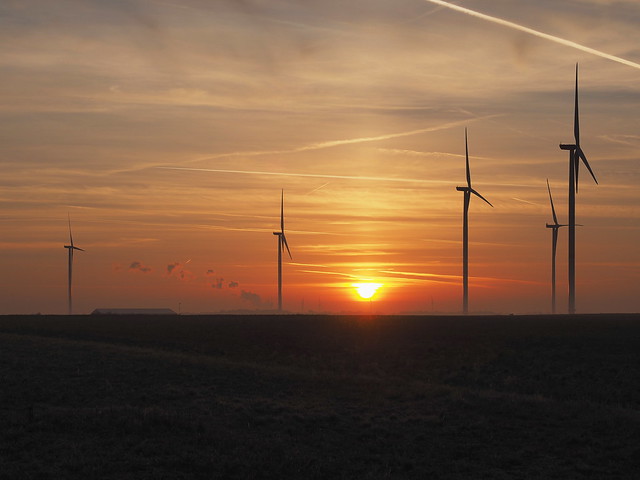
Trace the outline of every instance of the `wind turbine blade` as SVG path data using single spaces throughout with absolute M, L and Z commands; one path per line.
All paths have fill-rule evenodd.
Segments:
M 551 193 L 548 178 L 547 180 L 547 185 L 549 194 L 550 202 L 552 210 L 552 214 L 554 222 L 554 224 L 558 225 L 558 222 L 556 214 L 552 197 Z
M 590 173 L 596 184 L 598 184 L 598 182 L 587 160 L 586 156 L 582 150 L 579 146 L 575 154 L 579 157 L 576 160 L 576 172 L 577 170 L 579 161 L 581 158 Z M 577 183 L 577 174 L 576 176 L 576 185 Z
M 574 166 L 575 184 L 574 182 L 575 187 L 575 191 L 578 192 L 579 168 L 580 159 L 579 158 L 578 147 L 577 147 L 573 154 L 574 156 Z
M 281 232 L 284 232 L 284 222 L 283 203 L 283 190 L 282 188 L 281 195 Z
M 83 249 L 78 247 L 72 246 L 72 250 L 73 249 L 81 251 L 86 251 Z
M 578 94 L 578 65 L 576 62 L 576 68 L 575 91 L 575 97 L 574 120 L 574 132 L 575 142 L 579 147 L 580 142 L 579 121 L 579 117 Z
M 291 260 L 292 258 L 292 256 L 287 242 L 286 237 L 283 232 L 283 234 L 281 236 L 283 242 L 282 242 L 287 251 L 290 258 Z M 283 249 L 284 251 L 284 248 Z
M 72 230 L 71 232 L 70 216 L 68 212 L 68 224 L 69 228 L 70 244 L 73 249 Z
M 467 130 L 465 127 L 465 148 L 466 168 L 466 172 L 467 184 L 470 189 L 471 187 L 471 183 L 470 168 L 469 164 L 468 145 L 467 134 Z
M 473 189 L 469 190 L 474 194 L 480 198 L 488 204 L 493 207 L 493 205 L 480 194 L 475 190 Z

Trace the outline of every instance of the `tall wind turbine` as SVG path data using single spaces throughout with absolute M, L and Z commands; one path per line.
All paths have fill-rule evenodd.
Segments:
M 568 297 L 568 311 L 571 315 L 575 313 L 575 229 L 576 225 L 575 220 L 575 195 L 578 189 L 578 177 L 580 160 L 582 160 L 597 185 L 597 180 L 580 145 L 579 117 L 578 94 L 578 64 L 576 64 L 575 89 L 574 124 L 574 144 L 560 144 L 560 149 L 569 151 L 569 217 L 568 264 L 568 284 L 569 288 Z
M 475 195 L 493 207 L 493 205 L 474 189 L 472 188 L 469 164 L 467 133 L 467 129 L 465 127 L 465 147 L 466 169 L 467 187 L 456 187 L 456 190 L 464 192 L 463 223 L 463 313 L 468 314 L 468 211 L 470 202 L 471 194 Z
M 557 218 L 551 193 L 548 178 L 547 180 L 547 184 L 553 219 L 553 224 L 546 223 L 546 228 L 552 229 L 552 313 L 556 313 L 556 254 L 559 228 L 567 226 L 563 224 L 559 224 Z
M 273 232 L 274 235 L 278 236 L 278 310 L 282 312 L 282 253 L 286 247 L 286 249 L 291 260 L 292 258 L 291 253 L 286 238 L 284 230 L 284 220 L 283 197 L 283 189 L 281 195 L 281 204 L 280 227 L 280 232 Z
M 70 217 L 68 216 L 70 243 L 69 245 L 65 245 L 64 248 L 68 249 L 68 312 L 70 316 L 73 312 L 72 307 L 72 280 L 73 260 L 74 250 L 85 251 L 78 247 L 74 246 L 72 236 L 70 220 Z

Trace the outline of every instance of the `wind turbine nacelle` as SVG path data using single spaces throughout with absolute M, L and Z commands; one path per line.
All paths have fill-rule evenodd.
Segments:
M 560 144 L 559 146 L 561 150 L 576 150 L 576 148 L 577 148 L 575 144 Z
M 470 190 L 469 187 L 461 187 L 457 186 L 456 189 L 457 191 L 461 191 L 465 192 Z
M 271 232 L 274 233 L 272 234 L 278 236 L 283 234 L 280 232 Z

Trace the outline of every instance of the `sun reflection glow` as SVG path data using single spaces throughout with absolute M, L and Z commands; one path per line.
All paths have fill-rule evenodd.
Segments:
M 383 286 L 383 284 L 377 283 L 360 283 L 352 285 L 356 290 L 359 296 L 364 299 L 371 299 L 376 293 L 379 288 Z

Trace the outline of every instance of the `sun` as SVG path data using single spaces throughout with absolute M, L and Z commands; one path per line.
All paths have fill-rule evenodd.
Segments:
M 356 291 L 362 299 L 371 299 L 376 293 L 379 288 L 383 286 L 382 284 L 378 283 L 360 283 L 351 285 L 356 289 Z

